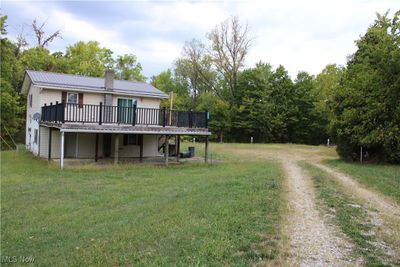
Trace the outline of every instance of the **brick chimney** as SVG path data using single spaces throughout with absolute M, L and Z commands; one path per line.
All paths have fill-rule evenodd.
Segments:
M 105 71 L 105 89 L 108 91 L 112 91 L 114 87 L 114 81 L 115 75 L 114 70 L 110 70 L 110 69 Z

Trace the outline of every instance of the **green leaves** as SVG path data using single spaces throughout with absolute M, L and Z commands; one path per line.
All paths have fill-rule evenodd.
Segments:
M 358 152 L 360 146 L 367 150 L 372 157 L 393 162 L 400 162 L 400 136 L 398 128 L 400 124 L 400 112 L 399 108 L 400 98 L 400 52 L 398 11 L 393 19 L 389 20 L 387 12 L 383 15 L 378 15 L 375 21 L 365 34 L 356 42 L 358 49 L 349 60 L 346 72 L 333 100 L 333 109 L 335 116 L 331 128 L 337 139 L 339 152 L 344 158 Z

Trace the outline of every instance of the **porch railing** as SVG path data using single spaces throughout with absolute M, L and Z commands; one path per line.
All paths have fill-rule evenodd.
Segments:
M 43 106 L 41 112 L 41 121 L 46 122 L 55 122 L 59 123 L 72 122 L 82 123 L 111 124 L 125 124 L 134 125 L 157 126 L 171 126 L 191 128 L 208 128 L 209 115 L 207 111 L 203 112 L 191 111 L 183 111 L 171 110 L 164 108 L 160 109 L 150 108 L 142 108 L 134 106 L 130 107 L 116 106 L 108 106 L 101 103 L 99 105 L 62 103 L 58 103 Z

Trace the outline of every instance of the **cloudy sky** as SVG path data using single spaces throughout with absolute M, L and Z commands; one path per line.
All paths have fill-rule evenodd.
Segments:
M 243 23 L 249 23 L 250 35 L 254 38 L 252 47 L 246 61 L 248 68 L 259 61 L 269 62 L 275 67 L 282 63 L 293 77 L 298 71 L 303 70 L 316 75 L 329 63 L 345 64 L 347 56 L 355 51 L 354 41 L 362 35 L 375 18 L 375 12 L 383 13 L 389 9 L 391 15 L 400 8 L 400 0 L 333 0 L 329 1 L 313 0 L 291 1 L 287 0 L 263 1 L 250 0 L 232 1 L 113 1 L 3 1 L 1 3 L 1 13 L 8 16 L 8 30 L 10 38 L 22 31 L 32 38 L 29 26 L 33 20 L 46 21 L 46 29 L 49 33 L 61 28 L 63 38 L 55 41 L 48 47 L 52 51 L 65 51 L 65 47 L 78 41 L 98 40 L 102 46 L 112 49 L 117 54 L 133 53 L 137 56 L 143 67 L 143 72 L 148 78 L 172 66 L 173 61 L 180 56 L 184 42 L 194 38 L 206 41 L 206 33 L 230 16 L 238 16 Z

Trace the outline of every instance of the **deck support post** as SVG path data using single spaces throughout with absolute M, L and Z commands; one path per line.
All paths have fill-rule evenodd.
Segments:
M 165 151 L 164 153 L 165 165 L 168 166 L 168 162 L 169 150 L 169 136 L 167 135 L 165 135 L 165 147 L 164 151 Z
M 52 148 L 51 150 L 52 143 L 52 128 L 49 128 L 49 132 L 48 145 L 48 161 L 52 160 L 51 159 Z
M 61 136 L 61 140 L 60 155 L 60 168 L 63 169 L 64 167 L 64 139 L 65 141 L 64 135 L 65 135 L 64 131 L 62 131 L 60 132 Z
M 99 161 L 98 160 L 98 151 L 99 137 L 99 133 L 96 133 L 95 142 L 95 162 Z
M 139 150 L 140 156 L 139 154 L 140 158 L 140 162 L 142 162 L 143 158 L 143 147 L 144 143 L 143 145 L 144 140 L 144 136 L 142 133 L 140 136 L 139 134 L 139 138 L 140 152 Z
M 114 164 L 118 164 L 119 152 L 119 134 L 116 134 L 115 136 L 114 151 Z
M 209 140 L 209 136 L 206 136 L 205 143 L 205 163 L 208 163 L 208 152 Z
M 175 148 L 176 157 L 176 161 L 179 162 L 180 158 L 180 135 L 176 135 Z

